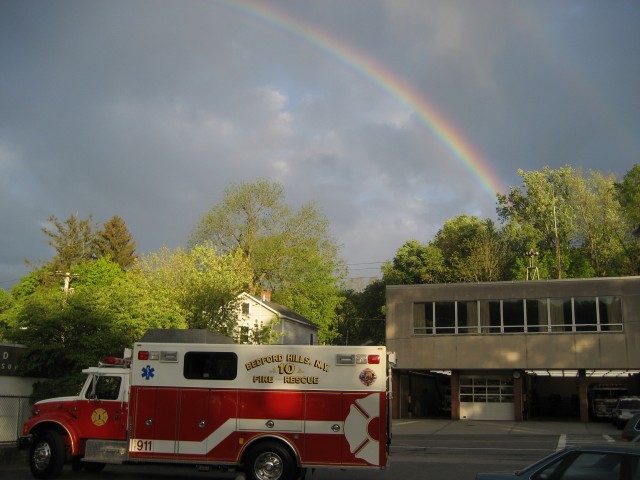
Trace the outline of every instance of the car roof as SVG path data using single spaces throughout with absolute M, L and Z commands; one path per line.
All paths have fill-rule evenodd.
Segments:
M 581 452 L 588 451 L 594 451 L 606 453 L 620 453 L 636 455 L 640 455 L 640 446 L 636 443 L 604 443 L 602 444 L 585 444 L 568 447 L 564 450 L 569 451 L 577 451 Z

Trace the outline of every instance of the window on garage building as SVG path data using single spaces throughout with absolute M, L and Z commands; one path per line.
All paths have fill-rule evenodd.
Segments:
M 480 300 L 480 317 L 481 333 L 501 333 L 502 329 L 501 324 L 501 315 L 500 300 Z
M 489 403 L 514 403 L 513 384 L 513 379 L 506 377 L 490 377 L 460 376 L 460 402 Z
M 435 320 L 436 334 L 451 334 L 455 333 L 455 302 L 451 301 L 445 302 L 439 301 L 435 303 Z
M 524 299 L 509 299 L 507 300 L 503 300 L 502 304 L 502 308 L 504 331 L 506 333 L 523 333 L 525 329 Z
M 458 333 L 463 334 L 471 333 L 476 334 L 478 333 L 478 322 L 479 316 L 478 301 L 457 301 L 457 317 Z
M 569 296 L 565 298 L 553 298 L 549 299 L 550 320 L 552 332 L 571 332 L 573 329 L 572 300 Z
M 414 334 L 417 335 L 433 334 L 433 302 L 425 302 L 423 303 L 414 303 L 414 311 L 413 326 Z
M 621 298 L 617 296 L 605 296 L 603 297 L 598 297 L 598 312 L 600 331 L 622 331 L 622 305 Z
M 601 297 L 566 297 L 535 299 L 504 299 L 424 302 L 414 303 L 413 333 L 417 335 L 522 333 L 623 331 L 622 301 L 620 296 L 605 296 Z
M 526 309 L 525 307 L 526 314 L 527 332 L 537 333 L 538 332 L 548 332 L 548 307 L 547 309 L 548 299 L 526 299 L 525 301 Z
M 576 331 L 598 331 L 598 323 L 597 318 L 598 314 L 597 305 L 597 299 L 593 297 L 577 297 L 573 299 L 574 305 L 574 315 Z

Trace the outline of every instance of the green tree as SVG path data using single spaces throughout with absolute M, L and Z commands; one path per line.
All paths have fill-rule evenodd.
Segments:
M 431 244 L 424 245 L 412 238 L 399 248 L 391 262 L 385 262 L 382 267 L 383 277 L 386 284 L 400 284 L 404 285 L 430 283 L 439 283 L 445 281 L 445 268 L 443 254 L 437 246 Z
M 541 253 L 540 262 L 552 264 L 555 278 L 562 278 L 570 268 L 570 255 L 571 241 L 575 236 L 574 212 L 569 203 L 569 193 L 575 173 L 572 167 L 566 167 L 556 170 L 544 167 L 542 171 L 526 172 L 518 169 L 518 174 L 524 179 L 521 187 L 511 187 L 509 195 L 498 195 L 498 213 L 502 222 L 510 224 L 512 235 L 519 230 L 530 236 L 534 245 L 529 245 Z
M 110 220 L 104 223 L 101 230 L 97 232 L 96 239 L 96 249 L 99 256 L 109 258 L 120 266 L 124 271 L 135 263 L 137 256 L 135 252 L 136 244 L 124 221 L 121 217 L 114 215 Z
M 227 188 L 222 201 L 211 208 L 202 218 L 192 234 L 189 244 L 193 246 L 210 242 L 222 252 L 242 251 L 252 268 L 252 278 L 247 293 L 255 294 L 264 288 L 272 290 L 273 300 L 294 310 L 320 326 L 319 341 L 328 343 L 332 341 L 332 328 L 337 320 L 336 309 L 343 299 L 340 293 L 340 287 L 346 272 L 344 263 L 338 255 L 339 249 L 329 230 L 329 221 L 311 202 L 294 211 L 285 202 L 284 191 L 280 185 L 266 180 L 260 180 L 254 183 L 240 183 Z
M 105 356 L 121 355 L 124 348 L 131 346 L 131 340 L 114 328 L 111 317 L 104 311 L 95 307 L 95 293 L 90 289 L 69 295 L 55 289 L 40 290 L 23 300 L 17 315 L 17 327 L 10 332 L 9 338 L 14 342 L 26 345 L 30 348 L 21 360 L 21 368 L 23 375 L 46 378 L 50 381 L 40 385 L 33 392 L 38 399 L 54 395 L 68 395 L 77 393 L 82 368 L 92 365 Z
M 589 271 L 588 276 L 604 277 L 619 274 L 623 256 L 623 247 L 620 241 L 625 234 L 626 227 L 622 215 L 622 211 L 615 193 L 615 178 L 612 174 L 605 177 L 602 173 L 593 171 L 585 179 L 578 170 L 569 193 L 569 201 L 575 216 L 576 235 L 573 242 L 588 263 Z
M 492 221 L 488 219 L 482 220 L 475 216 L 460 215 L 445 222 L 432 241 L 432 246 L 436 247 L 441 252 L 443 259 L 444 280 L 448 282 L 483 281 L 493 281 L 500 280 L 504 277 L 505 257 L 505 245 L 499 233 L 496 229 Z
M 197 245 L 190 250 L 178 249 L 172 251 L 166 248 L 140 258 L 140 271 L 145 283 L 145 287 L 152 297 L 167 299 L 186 313 L 186 323 L 189 328 L 206 328 L 223 335 L 234 336 L 237 323 L 237 296 L 250 285 L 252 271 L 242 251 L 232 251 L 222 254 L 211 244 Z
M 95 250 L 96 228 L 94 224 L 92 214 L 85 219 L 80 219 L 78 214 L 69 216 L 65 221 L 60 221 L 55 215 L 51 215 L 47 220 L 52 224 L 54 228 L 42 227 L 42 232 L 49 238 L 48 244 L 53 247 L 56 253 L 51 263 L 51 269 L 54 271 L 69 272 L 72 267 L 90 259 Z
M 363 291 L 346 290 L 343 294 L 345 299 L 339 310 L 338 334 L 334 343 L 348 345 L 360 345 L 365 344 L 384 345 L 385 341 L 386 312 L 385 308 L 386 294 L 386 285 L 383 279 L 372 281 Z
M 631 170 L 626 173 L 622 181 L 615 185 L 616 192 L 618 200 L 621 206 L 623 219 L 626 225 L 624 234 L 620 237 L 620 242 L 624 253 L 622 270 L 625 274 L 634 275 L 640 274 L 640 164 L 635 164 Z
M 640 164 L 635 164 L 625 175 L 621 182 L 616 184 L 615 187 L 617 194 L 618 200 L 625 215 L 628 219 L 630 223 L 636 227 L 640 226 Z

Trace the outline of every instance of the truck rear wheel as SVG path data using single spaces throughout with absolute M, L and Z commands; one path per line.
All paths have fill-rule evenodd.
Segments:
M 60 434 L 52 430 L 47 430 L 36 436 L 29 452 L 29 464 L 33 477 L 40 479 L 57 478 L 61 473 L 64 465 L 66 453 L 66 449 L 64 440 Z
M 290 450 L 281 443 L 271 441 L 258 444 L 249 451 L 244 465 L 244 469 L 247 480 L 296 480 L 299 476 L 300 471 Z

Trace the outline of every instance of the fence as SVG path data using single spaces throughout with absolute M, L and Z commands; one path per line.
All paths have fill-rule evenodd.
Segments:
M 14 396 L 0 395 L 0 445 L 10 443 L 14 443 L 21 433 L 22 426 L 25 420 L 30 416 L 31 398 L 26 396 Z

